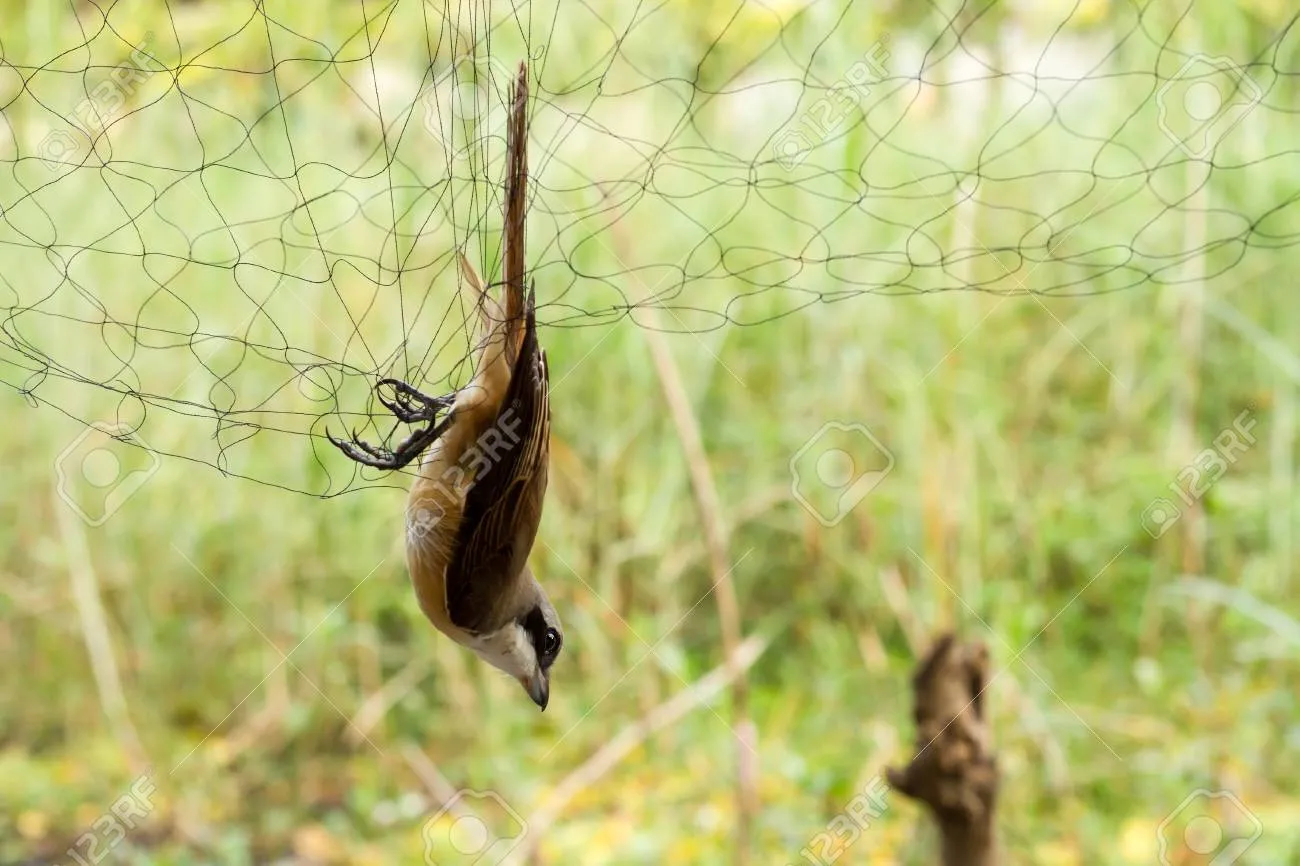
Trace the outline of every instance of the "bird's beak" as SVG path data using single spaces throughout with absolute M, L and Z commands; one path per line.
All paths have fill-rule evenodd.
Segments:
M 538 670 L 531 676 L 521 679 L 521 683 L 533 701 L 543 712 L 546 708 L 549 700 L 549 677 L 545 671 Z

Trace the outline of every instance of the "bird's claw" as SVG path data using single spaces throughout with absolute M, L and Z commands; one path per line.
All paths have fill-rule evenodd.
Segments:
M 360 439 L 354 430 L 351 441 L 339 440 L 327 429 L 326 433 L 328 440 L 347 456 L 354 461 L 379 468 L 392 468 L 395 456 L 393 452 L 372 445 Z
M 401 380 L 387 378 L 377 382 L 375 388 L 376 397 L 400 422 L 409 424 L 425 422 L 426 426 L 416 430 L 393 450 L 365 442 L 354 429 L 349 441 L 338 439 L 326 430 L 328 440 L 353 461 L 380 469 L 397 470 L 410 463 L 435 441 L 450 424 L 450 413 L 439 422 L 435 423 L 439 412 L 447 410 L 455 403 L 455 393 L 431 398 Z M 385 384 L 393 389 L 393 399 L 387 399 L 378 389 Z
M 408 424 L 433 420 L 437 413 L 450 407 L 454 402 L 455 394 L 430 397 L 401 380 L 386 378 L 378 382 L 375 387 L 376 399 L 401 421 Z M 386 399 L 379 389 L 382 385 L 393 388 L 394 395 L 392 400 Z

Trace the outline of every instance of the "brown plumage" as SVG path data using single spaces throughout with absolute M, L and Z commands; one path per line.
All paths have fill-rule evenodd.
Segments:
M 563 643 L 558 616 L 527 565 L 541 517 L 548 476 L 550 410 L 548 365 L 536 332 L 534 290 L 525 291 L 524 249 L 526 198 L 526 67 L 521 63 L 513 94 L 508 130 L 505 201 L 504 304 L 493 298 L 463 254 L 459 258 L 462 275 L 475 293 L 482 336 L 472 380 L 453 395 L 430 399 L 404 383 L 391 383 L 396 397 L 383 402 L 402 420 L 428 422 L 391 453 L 359 441 L 334 442 L 357 461 L 394 469 L 417 457 L 412 450 L 428 448 L 408 497 L 406 546 L 409 571 L 421 609 L 437 629 L 518 679 L 543 710 L 549 698 L 549 670 Z

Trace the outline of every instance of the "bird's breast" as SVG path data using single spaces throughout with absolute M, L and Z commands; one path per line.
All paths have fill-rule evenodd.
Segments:
M 465 481 L 448 457 L 446 443 L 438 442 L 429 451 L 408 496 L 405 526 L 405 545 L 408 568 L 419 606 L 426 617 L 437 629 L 463 644 L 469 637 L 450 620 L 446 592 L 446 573 L 453 556 L 463 510 Z
M 446 591 L 446 574 L 455 554 L 467 493 L 474 480 L 472 474 L 475 461 L 465 459 L 468 451 L 493 422 L 500 409 L 500 399 L 508 382 L 508 370 L 501 359 L 500 341 L 490 341 L 494 362 L 479 361 L 482 368 L 469 386 L 459 391 L 453 409 L 453 423 L 430 448 L 423 459 L 419 474 L 410 490 L 406 514 L 406 548 L 409 571 L 422 612 L 437 629 L 462 644 L 469 646 L 470 636 L 450 620 Z M 505 382 L 489 374 L 505 372 Z

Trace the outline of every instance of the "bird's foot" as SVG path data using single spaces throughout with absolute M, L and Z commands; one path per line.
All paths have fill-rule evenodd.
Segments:
M 375 385 L 376 397 L 400 422 L 410 424 L 424 422 L 425 426 L 417 429 L 394 449 L 373 445 L 360 439 L 354 430 L 349 441 L 335 438 L 327 429 L 326 434 L 330 442 L 355 462 L 381 469 L 396 470 L 408 465 L 442 435 L 452 421 L 453 413 L 449 412 L 455 401 L 456 393 L 432 398 L 401 380 L 386 378 Z M 394 392 L 391 399 L 385 397 L 379 390 L 381 386 L 390 386 Z M 438 422 L 438 412 L 446 412 L 445 416 Z
M 387 378 L 379 381 L 375 386 L 376 398 L 401 421 L 408 424 L 432 420 L 438 412 L 450 408 L 455 400 L 456 393 L 434 397 L 430 397 L 407 383 L 393 378 Z M 388 399 L 379 391 L 382 386 L 392 387 L 393 393 L 392 399 Z

